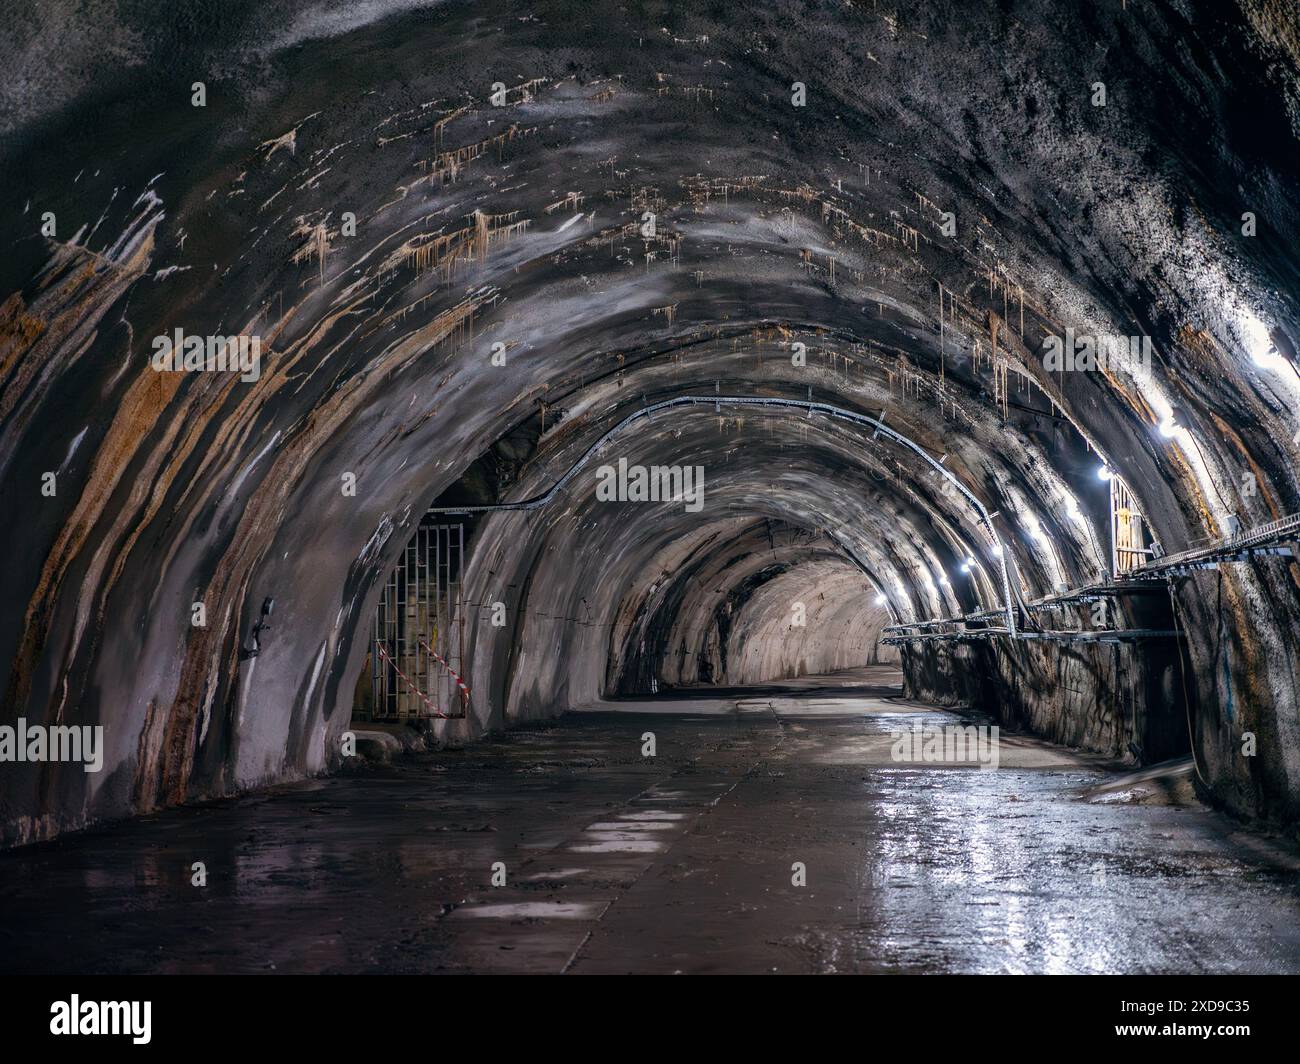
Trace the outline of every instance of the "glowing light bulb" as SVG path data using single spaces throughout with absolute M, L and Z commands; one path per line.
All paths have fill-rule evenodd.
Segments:
M 1161 435 L 1167 438 L 1175 436 L 1178 431 L 1186 428 L 1187 420 L 1178 406 L 1171 404 L 1168 415 L 1160 422 L 1159 429 Z
M 881 606 L 885 605 L 887 600 L 885 595 L 881 593 L 876 596 L 874 601 L 876 605 Z
M 1112 480 L 1113 472 L 1103 463 L 1097 468 L 1097 476 L 1099 480 L 1106 481 Z

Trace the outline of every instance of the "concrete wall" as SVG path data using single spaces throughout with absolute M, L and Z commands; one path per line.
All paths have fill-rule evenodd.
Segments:
M 964 704 L 987 712 L 1000 722 L 1062 744 L 1135 762 L 1150 763 L 1185 754 L 1190 749 L 1176 663 L 1166 649 L 1150 654 L 1131 645 L 997 640 L 945 645 L 937 642 L 910 645 L 902 651 L 907 696 L 947 704 Z

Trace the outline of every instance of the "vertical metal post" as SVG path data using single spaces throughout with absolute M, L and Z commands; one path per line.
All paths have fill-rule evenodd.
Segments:
M 431 536 L 430 529 L 422 523 L 419 530 L 421 546 L 422 569 L 423 609 L 420 625 L 421 643 L 427 643 L 431 627 L 430 621 L 433 575 L 430 569 L 431 553 Z M 427 693 L 432 689 L 431 680 L 436 671 L 426 648 L 421 645 L 420 652 L 423 664 L 422 677 L 423 688 Z
M 395 568 L 390 575 L 391 589 L 387 611 L 388 629 L 386 641 L 386 650 L 390 658 L 390 663 L 386 671 L 387 694 L 385 708 L 386 716 L 396 716 L 397 681 L 392 663 L 397 657 L 398 609 L 399 593 L 398 574 Z
M 444 525 L 433 526 L 433 532 L 435 547 L 435 563 L 433 575 L 433 590 L 430 629 L 430 645 L 441 654 L 442 634 L 442 576 L 444 551 L 443 532 Z M 442 670 L 439 668 L 437 690 L 439 708 L 446 712 L 446 703 L 442 695 Z
M 1119 539 L 1117 495 L 1117 485 L 1118 477 L 1113 473 L 1109 481 L 1111 544 L 1111 568 L 1112 578 L 1118 579 L 1121 573 L 1119 562 L 1119 551 L 1118 547 Z
M 464 664 L 464 631 L 465 621 L 462 592 L 465 573 L 464 554 L 464 524 L 457 524 L 458 543 L 457 574 L 455 607 L 457 631 L 455 666 L 457 673 L 463 676 L 465 671 Z M 462 712 L 466 712 L 464 700 L 458 699 Z M 453 694 L 460 695 L 457 689 Z

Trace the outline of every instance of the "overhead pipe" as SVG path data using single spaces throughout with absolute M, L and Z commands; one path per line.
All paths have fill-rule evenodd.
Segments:
M 586 464 L 611 441 L 636 422 L 661 411 L 675 408 L 711 405 L 718 409 L 725 406 L 795 409 L 805 412 L 807 416 L 817 413 L 873 428 L 873 439 L 882 436 L 910 450 L 951 483 L 978 512 L 998 561 L 1002 587 L 1002 608 L 1009 633 L 1015 636 L 1017 627 L 1007 563 L 1007 553 L 993 526 L 991 517 L 987 510 L 956 476 L 912 439 L 886 425 L 882 419 L 831 404 L 814 401 L 773 397 L 715 396 L 679 396 L 637 409 L 595 441 L 563 475 L 545 492 L 522 501 L 471 506 L 430 507 L 427 514 L 464 515 L 505 511 L 530 511 L 545 507 Z

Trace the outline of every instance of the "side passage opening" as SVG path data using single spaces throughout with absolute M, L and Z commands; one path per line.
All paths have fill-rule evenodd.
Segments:
M 365 673 L 369 673 L 369 700 L 363 677 L 353 716 L 362 720 L 403 722 L 426 718 L 457 718 L 467 716 L 469 692 L 462 679 L 465 622 L 461 583 L 464 553 L 464 524 L 422 523 L 407 545 L 400 560 L 390 574 L 376 607 Z

